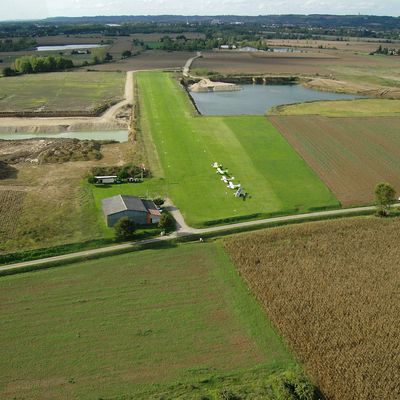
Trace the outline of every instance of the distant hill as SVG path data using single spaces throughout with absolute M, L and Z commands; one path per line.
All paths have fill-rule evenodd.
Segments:
M 123 16 L 106 16 L 84 17 L 58 17 L 48 18 L 42 21 L 47 23 L 66 24 L 88 23 L 95 24 L 119 24 L 136 22 L 137 23 L 183 23 L 187 22 L 192 23 L 212 22 L 229 23 L 253 23 L 269 25 L 289 25 L 311 27 L 324 27 L 329 28 L 342 27 L 340 28 L 349 27 L 358 28 L 363 27 L 367 29 L 400 29 L 400 17 L 361 15 L 331 15 L 313 14 L 311 15 L 282 15 L 238 16 L 233 15 L 199 16 L 162 15 L 156 16 L 131 16 L 127 15 Z

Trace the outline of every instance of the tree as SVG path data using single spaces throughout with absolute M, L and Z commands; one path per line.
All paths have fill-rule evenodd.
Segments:
M 390 208 L 392 204 L 396 202 L 396 192 L 394 188 L 388 183 L 382 182 L 377 185 L 375 189 L 375 197 L 376 203 L 378 207 L 378 214 L 381 216 L 387 216 L 390 212 Z
M 17 72 L 11 68 L 9 67 L 7 67 L 3 69 L 3 75 L 4 77 L 8 77 L 17 75 Z
M 158 226 L 161 229 L 168 231 L 174 230 L 176 226 L 176 224 L 175 220 L 171 214 L 167 211 L 164 211 L 161 215 L 160 220 Z
M 163 198 L 159 197 L 155 198 L 154 197 L 153 201 L 155 205 L 160 207 L 161 206 L 163 205 L 165 201 L 164 200 Z
M 123 51 L 121 57 L 124 59 L 128 58 L 132 56 L 132 52 L 128 50 L 124 50 L 126 51 Z
M 115 225 L 114 226 L 115 232 L 115 236 L 118 241 L 132 240 L 134 238 L 134 234 L 136 230 L 136 225 L 134 221 L 128 217 L 124 217 L 120 219 L 119 219 Z
M 130 177 L 130 175 L 127 169 L 128 168 L 123 168 L 117 175 L 117 179 L 121 181 L 124 181 Z

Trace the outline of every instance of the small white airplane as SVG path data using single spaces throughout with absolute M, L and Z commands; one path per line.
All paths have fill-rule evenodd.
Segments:
M 235 179 L 234 177 L 228 178 L 224 175 L 225 176 L 222 176 L 221 180 L 226 183 L 230 183 L 229 182 L 234 180 Z
M 221 175 L 225 175 L 228 174 L 228 170 L 222 170 L 219 166 L 217 169 L 217 173 Z
M 236 185 L 231 182 L 229 182 L 229 184 L 227 186 L 228 188 L 233 189 L 241 188 L 241 184 L 238 184 Z
M 218 168 L 222 167 L 222 165 L 216 162 L 214 162 L 214 163 L 210 165 L 214 168 Z

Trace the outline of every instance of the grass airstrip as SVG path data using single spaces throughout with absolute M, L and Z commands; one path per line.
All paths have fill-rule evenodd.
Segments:
M 242 383 L 250 386 L 255 382 L 262 382 L 275 372 L 286 370 L 298 370 L 298 366 L 277 335 L 240 278 L 221 244 L 217 242 L 189 244 L 110 257 L 47 270 L 5 277 L 0 280 L 0 315 L 2 326 L 0 333 L 1 348 L 0 353 L 0 399 L 100 399 L 199 398 L 215 386 L 221 388 Z M 159 395 L 165 391 L 170 394 L 166 398 Z M 179 398 L 180 390 L 187 394 Z
M 151 196 L 158 189 L 168 195 L 182 212 L 188 224 L 194 226 L 201 226 L 223 222 L 227 219 L 247 219 L 277 214 L 303 212 L 315 208 L 338 207 L 339 203 L 323 183 L 264 116 L 210 117 L 199 116 L 190 102 L 185 91 L 170 74 L 159 72 L 142 72 L 137 74 L 137 82 L 139 87 L 141 127 L 144 136 L 151 139 L 153 143 L 148 143 L 148 152 L 153 164 L 152 170 L 159 179 L 160 186 L 153 186 L 150 191 Z M 228 188 L 221 178 L 211 166 L 213 162 L 221 163 L 249 195 L 245 200 L 234 197 L 234 191 Z M 132 194 L 146 195 L 148 187 L 144 184 L 131 189 Z M 94 195 L 103 197 L 107 195 L 107 190 L 98 189 Z

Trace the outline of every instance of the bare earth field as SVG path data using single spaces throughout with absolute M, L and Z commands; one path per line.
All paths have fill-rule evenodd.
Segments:
M 330 400 L 345 400 L 400 399 L 399 369 L 400 365 L 400 343 L 399 339 L 400 323 L 400 272 L 399 268 L 400 250 L 399 234 L 400 219 L 382 220 L 371 217 L 337 221 L 312 223 L 260 231 L 255 233 L 240 235 L 225 240 L 225 245 L 240 273 L 264 307 L 265 311 L 293 350 L 306 370 Z
M 242 73 L 255 74 L 304 74 L 313 75 L 318 73 L 323 74 L 329 74 L 328 66 L 332 64 L 335 57 L 322 53 L 315 52 L 311 53 L 292 53 L 288 54 L 276 53 L 251 53 L 220 51 L 203 53 L 203 58 L 195 60 L 192 67 L 228 74 Z
M 109 144 L 102 147 L 103 159 L 93 161 L 78 161 L 59 164 L 53 164 L 33 165 L 29 163 L 12 164 L 13 171 L 12 176 L 7 179 L 0 179 L 0 201 L 8 200 L 6 204 L 11 204 L 17 197 L 19 202 L 11 207 L 0 207 L 0 224 L 8 228 L 0 229 L 0 253 L 47 247 L 63 244 L 90 240 L 102 237 L 102 231 L 99 225 L 97 212 L 94 208 L 94 202 L 91 192 L 81 183 L 89 169 L 94 166 L 121 164 L 130 151 L 130 143 Z M 13 228 L 9 227 L 9 220 L 13 220 Z
M 320 48 L 331 50 L 341 50 L 351 52 L 362 52 L 369 53 L 375 51 L 381 44 L 383 47 L 400 48 L 400 43 L 380 43 L 376 40 L 372 41 L 361 41 L 358 37 L 356 41 L 353 37 L 353 40 L 346 40 L 340 41 L 330 40 L 294 39 L 279 39 L 267 40 L 268 45 L 272 47 L 292 47 L 302 49 L 322 49 Z
M 383 181 L 388 181 L 400 192 L 400 138 L 399 134 L 400 118 L 396 117 L 332 118 L 306 115 L 308 116 L 271 116 L 269 119 L 312 168 L 331 190 L 343 206 L 371 203 L 374 199 L 374 189 L 376 184 Z
M 139 55 L 123 60 L 117 62 L 99 65 L 90 67 L 91 70 L 102 71 L 135 71 L 142 70 L 161 69 L 182 68 L 188 59 L 192 57 L 196 53 L 184 52 L 174 52 L 152 51 L 147 51 Z

